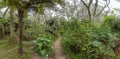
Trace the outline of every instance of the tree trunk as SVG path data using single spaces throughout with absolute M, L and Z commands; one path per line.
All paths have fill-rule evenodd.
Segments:
M 90 0 L 90 1 L 87 6 L 87 2 L 86 4 L 85 1 L 81 0 L 81 1 L 86 7 L 88 12 L 89 20 L 90 23 L 89 24 L 91 27 L 93 20 L 92 22 L 93 18 L 92 20 L 92 16 L 91 12 L 90 7 L 93 1 L 94 0 Z
M 23 35 L 23 21 L 24 15 L 24 11 L 20 9 L 18 9 L 18 13 L 19 23 L 19 51 L 18 51 L 21 56 L 23 53 L 23 47 L 22 43 Z
M 5 35 L 5 28 L 4 24 L 1 24 L 2 30 L 2 37 L 6 36 Z M 4 19 L 6 14 L 9 9 L 9 8 L 8 6 L 4 13 L 2 17 Z
M 4 24 L 1 24 L 2 30 L 2 39 L 5 35 L 5 29 Z
M 103 59 L 104 56 L 103 55 L 99 55 L 99 59 Z
M 3 15 L 3 19 L 4 19 L 6 15 L 8 10 L 9 10 L 9 7 L 7 7 L 7 9 L 5 11 Z
M 10 8 L 10 37 L 14 39 L 14 21 L 13 12 L 14 12 L 12 8 Z
M 91 27 L 93 20 L 92 22 L 92 17 L 91 12 L 89 7 L 86 9 L 88 10 L 89 20 L 90 23 L 89 24 Z

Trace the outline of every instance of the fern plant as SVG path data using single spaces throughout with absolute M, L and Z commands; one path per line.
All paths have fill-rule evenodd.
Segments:
M 116 59 L 115 52 L 114 54 L 113 47 L 115 47 L 114 37 L 115 38 L 116 38 L 114 34 L 114 32 L 112 32 L 111 27 L 108 26 L 110 25 L 99 26 L 95 26 L 95 25 L 88 27 L 86 23 L 83 21 L 77 21 L 78 23 L 75 22 L 74 24 L 70 23 L 74 21 L 72 21 L 70 22 L 69 21 L 68 28 L 66 31 L 64 31 L 62 43 L 64 50 L 65 48 L 66 53 L 68 53 L 68 58 L 71 59 L 97 59 L 101 57 L 103 58 L 105 57 L 111 57 L 112 59 Z M 106 58 L 108 59 L 110 58 Z M 76 25 L 78 26 L 75 26 Z
M 51 54 L 53 48 L 52 41 L 52 37 L 49 35 L 45 35 L 47 36 L 39 37 L 34 41 L 35 47 L 35 51 L 39 53 L 40 55 L 44 57 L 48 57 L 49 54 Z

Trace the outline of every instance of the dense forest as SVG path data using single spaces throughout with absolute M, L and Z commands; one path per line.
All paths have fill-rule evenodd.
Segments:
M 118 8 L 112 8 L 110 5 L 112 0 L 0 0 L 0 59 L 120 59 L 120 9 Z M 120 0 L 114 0 L 115 2 L 120 3 Z

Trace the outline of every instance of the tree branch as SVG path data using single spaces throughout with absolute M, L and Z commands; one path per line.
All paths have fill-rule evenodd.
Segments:
M 7 12 L 9 9 L 9 7 L 7 7 L 7 8 L 3 14 L 3 17 L 1 18 L 5 18 L 5 16 Z
M 98 17 L 100 15 L 105 8 L 109 6 L 110 2 L 110 0 L 106 0 L 106 4 L 102 9 L 97 15 Z
M 87 4 L 82 0 L 80 1 L 88 8 Z
M 94 15 L 95 16 L 96 15 L 96 11 L 98 6 L 98 0 L 96 0 L 95 4 Z
M 93 1 L 94 0 L 90 0 L 89 5 L 88 3 L 88 7 L 90 7 Z

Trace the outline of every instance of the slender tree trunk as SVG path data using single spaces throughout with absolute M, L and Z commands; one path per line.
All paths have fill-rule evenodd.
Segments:
M 5 31 L 4 24 L 1 24 L 2 30 L 2 39 L 5 35 Z
M 24 15 L 24 11 L 20 9 L 18 9 L 18 13 L 19 23 L 19 54 L 22 55 L 23 53 L 23 46 L 22 42 L 23 36 L 23 21 Z
M 96 19 L 96 15 L 97 11 L 96 13 L 98 5 L 98 0 L 96 0 L 94 10 L 93 17 L 93 21 L 97 20 Z
M 14 38 L 14 21 L 13 12 L 14 12 L 12 8 L 10 8 L 10 34 L 11 38 L 15 39 Z
M 89 20 L 90 23 L 88 24 L 91 26 L 93 21 L 92 18 L 91 12 L 89 7 L 86 9 L 88 10 Z
M 99 59 L 103 59 L 104 56 L 103 55 L 99 55 Z
M 81 1 L 86 7 L 88 12 L 89 20 L 89 25 L 91 26 L 93 21 L 91 12 L 90 7 L 93 1 L 94 0 L 90 0 L 90 1 L 87 6 L 87 2 L 86 4 L 85 1 L 81 0 Z
M 8 9 L 9 11 L 9 7 L 8 6 L 3 15 L 3 18 L 5 18 L 5 14 L 6 16 Z
M 1 24 L 2 30 L 2 37 L 6 36 L 5 35 L 5 28 L 4 24 Z M 9 9 L 9 6 L 5 11 L 2 18 L 4 19 L 6 14 Z

